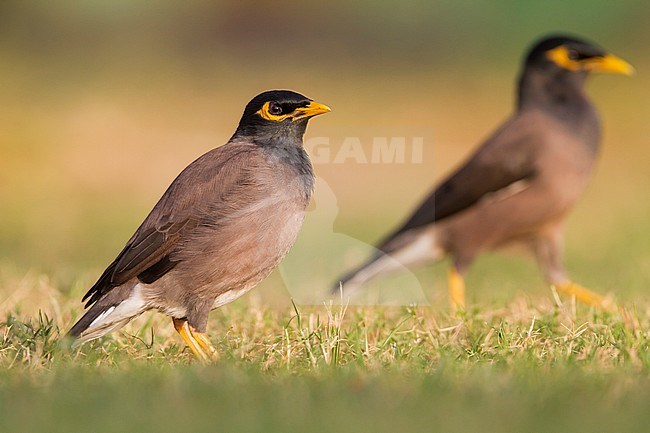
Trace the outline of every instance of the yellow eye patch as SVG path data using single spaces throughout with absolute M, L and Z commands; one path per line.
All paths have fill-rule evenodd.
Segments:
M 611 54 L 606 54 L 599 56 L 588 57 L 578 60 L 570 59 L 568 46 L 562 45 L 546 52 L 547 58 L 562 68 L 572 71 L 585 70 L 583 71 L 630 75 L 634 74 L 634 69 L 630 64 L 618 57 Z
M 557 65 L 565 69 L 573 71 L 577 71 L 583 68 L 580 61 L 574 60 L 569 57 L 569 49 L 564 45 L 562 45 L 557 47 L 546 52 L 547 58 L 553 62 Z
M 271 102 L 266 102 L 262 107 L 257 113 L 261 118 L 271 121 L 282 122 L 288 118 L 293 117 L 292 113 L 284 114 L 272 114 L 270 110 L 271 110 Z
M 298 120 L 315 116 L 332 111 L 328 106 L 314 101 L 310 101 L 305 105 L 292 109 L 289 113 L 283 114 L 273 114 L 271 111 L 278 108 L 272 108 L 273 102 L 266 102 L 257 113 L 262 118 L 270 121 L 281 122 L 287 119 Z

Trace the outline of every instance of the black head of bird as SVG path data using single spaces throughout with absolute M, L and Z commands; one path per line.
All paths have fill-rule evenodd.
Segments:
M 550 73 L 567 72 L 573 72 L 586 73 L 593 72 L 612 73 L 630 75 L 634 72 L 634 68 L 628 63 L 616 56 L 607 52 L 596 44 L 575 37 L 565 36 L 552 36 L 545 38 L 538 42 L 530 49 L 525 62 L 526 68 L 532 68 Z
M 592 72 L 630 75 L 634 74 L 634 68 L 628 63 L 595 44 L 579 38 L 571 36 L 556 35 L 546 37 L 534 44 L 526 56 L 519 84 L 519 107 L 526 106 L 535 103 L 577 101 L 573 96 L 580 94 L 586 78 Z
M 237 129 L 233 138 L 251 138 L 260 144 L 267 144 L 279 141 L 285 142 L 289 140 L 295 143 L 301 143 L 309 119 L 317 115 L 329 112 L 330 108 L 325 105 L 316 102 L 296 92 L 285 90 L 274 90 L 261 93 L 255 97 L 247 104 Z

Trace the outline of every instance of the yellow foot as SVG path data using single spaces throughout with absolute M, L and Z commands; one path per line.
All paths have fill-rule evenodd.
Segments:
M 218 358 L 217 352 L 211 344 L 208 338 L 205 334 L 196 331 L 189 325 L 186 319 L 175 319 L 174 317 L 173 321 L 175 329 L 181 336 L 188 346 L 199 360 L 205 363 L 216 361 Z
M 555 286 L 558 290 L 566 294 L 574 297 L 581 302 L 605 310 L 612 310 L 615 306 L 615 304 L 611 298 L 595 293 L 584 287 L 572 282 L 568 282 L 566 283 L 562 283 Z
M 448 277 L 448 287 L 451 306 L 453 311 L 465 311 L 465 286 L 463 277 L 454 266 L 449 270 Z
M 218 360 L 218 353 L 211 343 L 208 336 L 206 334 L 197 332 L 192 330 L 192 335 L 193 335 L 200 346 L 207 355 L 210 361 L 214 361 Z M 192 329 L 190 326 L 190 331 Z

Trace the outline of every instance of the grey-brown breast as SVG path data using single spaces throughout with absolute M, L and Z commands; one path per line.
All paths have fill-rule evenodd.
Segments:
M 231 191 L 229 197 L 222 197 L 219 205 L 213 208 L 203 224 L 197 226 L 192 232 L 171 255 L 170 259 L 178 263 L 176 269 L 160 281 L 161 288 L 170 288 L 180 286 L 182 295 L 210 298 L 218 296 L 226 291 L 250 289 L 265 277 L 288 252 L 295 240 L 302 224 L 309 197 L 310 179 L 306 179 L 286 159 L 277 159 L 267 150 L 259 150 L 249 157 L 254 159 L 242 175 L 242 182 Z

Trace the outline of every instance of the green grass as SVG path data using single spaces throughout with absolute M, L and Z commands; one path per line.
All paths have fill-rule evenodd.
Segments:
M 448 314 L 444 308 L 402 307 L 302 307 L 289 304 L 282 308 L 268 307 L 253 294 L 212 314 L 209 331 L 221 357 L 215 365 L 201 366 L 184 346 L 165 317 L 150 314 L 109 337 L 73 349 L 61 337 L 78 305 L 74 295 L 65 295 L 42 278 L 32 276 L 13 283 L 34 286 L 40 284 L 39 294 L 50 294 L 50 310 L 65 312 L 54 320 L 43 313 L 21 313 L 20 302 L 7 311 L 0 326 L 0 432 L 37 431 L 253 431 L 266 432 L 399 431 L 498 432 L 637 431 L 650 420 L 646 409 L 650 399 L 650 317 L 645 306 L 628 306 L 617 313 L 600 313 L 567 301 L 560 305 L 552 303 L 550 294 L 530 302 L 518 295 L 505 306 L 491 309 L 476 306 L 462 318 Z

